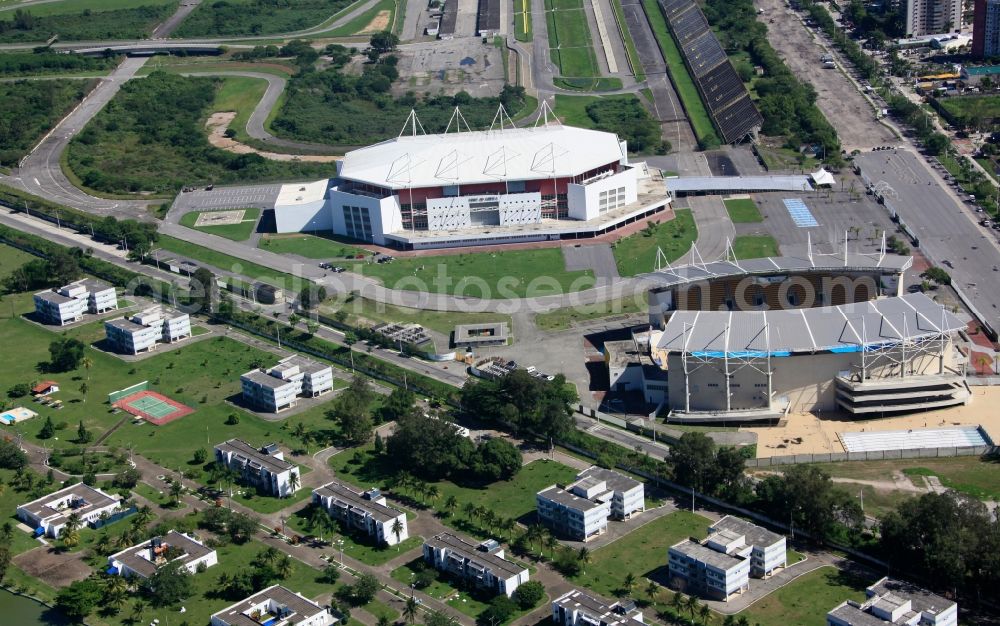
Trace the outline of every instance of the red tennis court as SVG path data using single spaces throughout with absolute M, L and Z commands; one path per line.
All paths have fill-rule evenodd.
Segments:
M 131 414 L 142 418 L 156 425 L 163 425 L 192 413 L 194 409 L 179 403 L 159 393 L 147 390 L 143 390 L 116 401 L 113 406 L 117 407 Z

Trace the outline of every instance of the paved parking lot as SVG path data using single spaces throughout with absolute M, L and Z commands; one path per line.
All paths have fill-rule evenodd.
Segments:
M 184 212 L 203 210 L 224 210 L 242 208 L 260 208 L 265 209 L 272 208 L 280 189 L 281 184 L 270 184 L 268 185 L 217 187 L 211 191 L 207 191 L 203 188 L 179 194 L 174 203 L 174 210 Z

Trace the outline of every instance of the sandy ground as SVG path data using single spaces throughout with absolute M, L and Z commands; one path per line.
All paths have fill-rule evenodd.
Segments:
M 386 30 L 389 24 L 389 19 L 391 14 L 389 10 L 384 10 L 378 12 L 371 22 L 366 26 L 357 34 L 361 35 L 372 34 Z
M 982 425 L 994 440 L 1000 439 L 1000 388 L 990 387 L 972 387 L 973 399 L 968 405 L 900 417 L 865 420 L 855 420 L 841 414 L 835 415 L 794 414 L 789 416 L 787 425 L 783 427 L 741 428 L 758 435 L 757 458 L 795 454 L 824 453 L 841 453 L 845 451 L 838 438 L 838 432 L 882 431 L 901 430 L 963 425 Z M 801 443 L 796 443 L 796 438 L 801 438 Z
M 341 156 L 298 155 L 274 153 L 262 151 L 224 136 L 225 131 L 236 116 L 236 112 L 218 112 L 212 114 L 206 122 L 206 126 L 209 130 L 209 142 L 214 146 L 236 154 L 256 154 L 268 159 L 282 161 L 325 162 L 332 162 L 342 160 Z

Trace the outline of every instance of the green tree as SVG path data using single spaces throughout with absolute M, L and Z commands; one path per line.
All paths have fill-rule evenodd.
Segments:
M 191 297 L 192 304 L 196 306 L 202 312 L 210 313 L 215 310 L 214 306 L 215 302 L 215 275 L 209 270 L 203 267 L 199 267 L 193 274 L 190 281 Z
M 399 37 L 394 34 L 390 31 L 386 30 L 372 34 L 370 40 L 369 44 L 371 48 L 382 54 L 393 51 L 399 43 Z
M 443 507 L 447 515 L 451 515 L 458 506 L 459 503 L 457 498 L 454 494 L 450 494 L 445 500 Z
M 929 154 L 936 156 L 940 155 L 946 151 L 950 144 L 948 137 L 944 134 L 936 132 L 927 137 L 924 143 L 925 148 Z
M 510 480 L 522 468 L 523 458 L 520 450 L 507 439 L 499 438 L 493 438 L 478 447 L 474 467 L 476 473 L 486 482 L 494 482 L 498 480 Z
M 528 610 L 538 605 L 545 596 L 545 590 L 543 584 L 537 581 L 529 581 L 518 586 L 513 595 L 513 599 L 521 610 Z
M 705 492 L 705 485 L 710 483 L 713 478 L 715 459 L 714 445 L 711 439 L 701 432 L 685 432 L 670 450 L 669 461 L 673 469 L 675 481 L 687 487 L 691 487 L 700 492 Z
M 193 456 L 193 463 L 200 465 L 204 464 L 207 460 L 208 456 L 208 451 L 204 448 L 199 448 L 194 451 Z
M 391 529 L 392 534 L 395 536 L 397 545 L 397 551 L 399 550 L 398 546 L 400 539 L 402 533 L 404 529 L 402 524 L 397 517 L 393 522 Z
M 90 432 L 84 425 L 83 421 L 81 419 L 78 426 L 76 442 L 82 444 L 88 443 L 92 440 L 92 436 Z
M 357 580 L 352 589 L 352 596 L 357 605 L 364 605 L 370 603 L 375 597 L 377 593 L 381 588 L 381 585 L 376 577 L 369 573 L 363 573 L 358 576 Z
M 49 370 L 56 372 L 65 372 L 77 369 L 84 355 L 85 345 L 78 339 L 64 337 L 50 343 L 49 350 L 50 355 Z
M 454 626 L 457 624 L 457 620 L 439 610 L 427 614 L 424 620 L 425 626 Z M 380 623 L 379 626 L 383 626 Z
M 390 394 L 383 404 L 380 412 L 383 421 L 393 421 L 407 414 L 415 408 L 416 397 L 413 393 L 405 389 L 396 387 Z
M 415 622 L 418 615 L 418 609 L 419 605 L 414 597 L 407 598 L 402 612 L 404 619 L 407 624 L 412 624 Z
M 299 304 L 302 309 L 309 310 L 323 303 L 328 297 L 325 287 L 321 286 L 316 286 L 311 284 L 301 290 L 298 297 Z
M 630 596 L 633 592 L 638 579 L 636 577 L 632 572 L 628 572 L 625 577 L 623 583 L 623 587 L 622 587 L 625 592 L 625 594 Z
M 84 580 L 75 582 L 61 589 L 56 596 L 56 606 L 70 619 L 77 622 L 81 622 L 102 602 L 104 594 L 102 587 L 95 576 Z
M 154 606 L 164 607 L 179 603 L 191 595 L 194 590 L 192 576 L 180 561 L 173 561 L 160 566 L 142 585 L 144 594 Z
M 46 416 L 46 419 L 38 435 L 39 439 L 49 439 L 53 437 L 55 433 L 55 428 L 51 418 L 51 416 Z
M 0 468 L 15 470 L 19 470 L 25 468 L 28 463 L 27 454 L 19 448 L 17 444 L 13 441 L 5 439 L 0 439 Z M 25 476 L 33 476 L 29 471 Z

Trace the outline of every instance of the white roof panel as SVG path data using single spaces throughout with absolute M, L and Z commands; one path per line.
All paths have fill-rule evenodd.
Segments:
M 329 179 L 323 179 L 313 182 L 286 184 L 282 185 L 275 203 L 275 207 L 302 205 L 324 200 L 329 183 Z
M 614 133 L 557 125 L 540 127 L 425 135 L 405 135 L 346 153 L 340 175 L 343 179 L 396 189 L 495 182 L 502 180 L 529 180 L 574 176 L 613 162 L 617 162 L 625 157 L 618 138 Z

